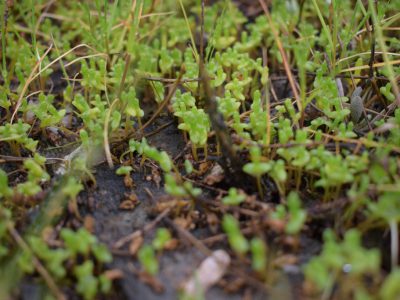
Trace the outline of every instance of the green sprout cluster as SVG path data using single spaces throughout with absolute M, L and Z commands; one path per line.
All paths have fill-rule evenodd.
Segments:
M 103 266 L 113 260 L 107 249 L 84 229 L 73 231 L 62 227 L 56 247 L 42 239 L 35 228 L 60 222 L 55 216 L 65 215 L 66 201 L 78 217 L 78 194 L 89 187 L 87 179 L 95 183 L 94 167 L 104 161 L 127 179 L 134 172 L 159 172 L 162 190 L 172 199 L 188 204 L 184 213 L 200 215 L 192 228 L 210 225 L 210 232 L 223 235 L 223 245 L 239 258 L 240 265 L 248 267 L 263 284 L 270 284 L 270 243 L 279 248 L 285 242 L 306 237 L 320 242 L 319 232 L 325 232 L 320 253 L 303 266 L 306 283 L 311 283 L 317 298 L 393 299 L 398 295 L 399 263 L 398 225 L 400 220 L 399 196 L 400 186 L 400 154 L 399 62 L 396 58 L 400 48 L 397 32 L 399 0 L 372 1 L 272 0 L 264 7 L 255 2 L 247 5 L 231 0 L 211 1 L 202 9 L 202 1 L 184 0 L 55 1 L 51 2 L 23 0 L 0 2 L 0 242 L 0 268 L 10 258 L 17 258 L 20 270 L 36 279 L 37 268 L 31 261 L 35 256 L 58 284 L 76 284 L 75 291 L 87 300 L 112 289 Z M 168 229 L 158 229 L 154 241 L 139 248 L 137 258 L 145 272 L 154 276 L 160 272 L 159 257 L 172 237 Z M 390 232 L 391 269 L 383 273 L 379 250 L 363 248 L 370 228 Z M 169 126 L 179 129 L 187 146 L 177 156 L 155 147 L 150 138 Z M 45 222 L 39 217 L 30 224 L 31 209 L 37 205 Z M 220 179 L 207 181 L 216 166 L 221 166 Z M 20 232 L 26 247 L 18 243 L 13 230 Z M 48 215 L 45 208 L 52 203 L 57 208 Z M 274 223 L 283 226 L 281 231 L 270 230 Z M 3 287 L 7 297 L 13 288 Z M 292 254 L 305 249 L 291 248 Z M 334 230 L 326 230 L 332 223 Z

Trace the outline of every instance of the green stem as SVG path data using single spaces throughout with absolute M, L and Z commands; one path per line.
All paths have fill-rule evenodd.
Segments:
M 321 12 L 317 3 L 316 0 L 312 0 L 314 6 L 316 10 L 318 16 L 322 25 L 324 31 L 329 41 L 330 46 L 332 50 L 332 51 L 331 55 L 333 55 L 335 48 L 333 42 L 332 36 L 327 25 L 326 24 Z M 333 62 L 333 60 L 331 56 L 331 61 Z
M 191 146 L 192 154 L 195 161 L 198 161 L 197 149 L 196 144 L 195 146 L 192 142 Z
M 264 197 L 261 183 L 261 178 L 259 175 L 256 179 L 257 187 L 260 197 L 261 201 Z

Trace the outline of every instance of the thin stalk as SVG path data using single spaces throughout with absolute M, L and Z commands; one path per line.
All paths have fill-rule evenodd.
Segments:
M 182 10 L 187 27 L 188 31 L 190 35 L 191 40 L 192 48 L 193 51 L 197 62 L 199 62 L 199 55 L 197 51 L 196 44 L 194 39 L 193 34 L 191 30 L 189 22 L 185 9 L 183 5 L 182 0 L 179 0 L 180 5 Z
M 369 8 L 372 13 L 372 16 L 374 28 L 376 35 L 377 40 L 381 49 L 384 61 L 384 66 L 386 67 L 391 84 L 396 98 L 395 102 L 398 108 L 400 105 L 400 90 L 398 86 L 393 68 L 388 56 L 387 48 L 385 43 L 383 34 L 382 29 L 380 25 L 380 23 L 377 18 L 377 14 L 372 0 L 368 0 L 369 6 Z
M 109 142 L 109 122 L 113 108 L 114 108 L 115 104 L 119 102 L 119 100 L 118 98 L 114 100 L 109 109 L 106 115 L 104 127 L 103 131 L 104 145 L 104 149 L 107 161 L 110 168 L 112 168 L 114 167 L 111 155 L 110 147 Z
M 398 228 L 397 223 L 395 219 L 391 219 L 389 223 L 390 228 L 391 240 L 391 265 L 392 271 L 395 270 L 398 264 L 399 247 L 398 232 Z
M 285 50 L 284 50 L 282 42 L 278 31 L 275 26 L 267 6 L 264 1 L 265 0 L 259 0 L 260 5 L 261 5 L 268 20 L 270 26 L 283 61 L 285 71 L 288 78 L 289 83 L 295 99 L 296 99 L 296 104 L 299 112 L 303 112 L 303 105 L 299 95 L 297 89 L 295 82 L 287 57 Z M 296 119 L 296 126 L 300 126 L 297 120 Z M 301 120 L 302 124 L 303 120 Z
M 333 56 L 335 47 L 334 46 L 332 36 L 326 23 L 321 12 L 317 3 L 316 0 L 312 0 L 314 6 L 321 23 L 323 27 L 323 29 L 325 33 L 328 38 L 330 46 L 332 50 L 331 56 L 332 54 Z M 333 59 L 335 58 L 331 57 L 331 61 L 333 61 Z
M 258 177 L 257 175 L 256 180 L 257 187 L 259 194 L 261 201 L 264 197 L 263 191 L 261 183 L 261 177 L 259 176 Z
M 192 142 L 191 146 L 192 154 L 195 161 L 198 161 L 197 149 L 196 144 L 195 146 Z
M 5 82 L 7 82 L 7 73 L 6 54 L 6 40 L 7 28 L 8 10 L 8 6 L 6 2 L 7 1 L 3 1 L 3 6 L 4 6 L 1 12 L 3 16 L 3 19 L 1 23 L 1 33 L 2 53 L 2 66 L 3 64 L 1 75 L 2 75 Z
M 35 53 L 37 48 L 36 35 L 36 21 L 35 14 L 36 16 L 35 7 L 35 2 L 37 1 L 31 0 L 31 24 L 32 28 L 31 31 L 32 47 L 33 53 Z

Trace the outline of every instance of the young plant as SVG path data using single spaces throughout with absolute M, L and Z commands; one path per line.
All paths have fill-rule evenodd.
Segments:
M 251 240 L 250 247 L 252 255 L 252 269 L 261 274 L 264 276 L 266 275 L 267 267 L 267 248 L 264 241 L 262 239 L 258 238 L 254 238 Z
M 259 193 L 260 197 L 263 198 L 263 192 L 261 184 L 261 176 L 267 173 L 271 170 L 271 164 L 262 161 L 261 152 L 260 148 L 258 147 L 253 146 L 250 150 L 250 156 L 251 162 L 246 164 L 243 168 L 243 171 L 250 175 L 255 177 L 256 178 L 257 186 Z
M 222 221 L 222 226 L 224 230 L 228 237 L 229 244 L 236 254 L 242 257 L 246 254 L 249 249 L 249 245 L 247 240 L 243 235 L 241 232 L 238 221 L 237 222 L 236 218 L 231 215 L 225 214 Z
M 313 284 L 316 290 L 327 297 L 334 293 L 343 299 L 352 296 L 356 297 L 367 293 L 367 286 L 365 282 L 365 276 L 369 275 L 374 276 L 379 272 L 380 264 L 380 252 L 376 249 L 364 249 L 361 245 L 361 235 L 355 228 L 347 231 L 342 242 L 337 242 L 333 232 L 329 230 L 324 231 L 324 244 L 323 249 L 320 255 L 311 259 L 304 269 L 306 279 Z M 336 284 L 337 289 L 333 289 Z
M 156 235 L 152 242 L 152 244 L 153 248 L 157 251 L 162 251 L 171 240 L 172 237 L 170 232 L 168 229 L 164 228 L 158 228 L 156 232 Z
M 238 193 L 237 189 L 232 187 L 232 188 L 229 189 L 228 194 L 228 195 L 222 198 L 222 200 L 223 204 L 228 205 L 235 205 L 233 206 L 239 205 L 246 199 L 246 195 L 242 193 L 244 192 Z
M 301 202 L 299 197 L 296 192 L 290 192 L 287 198 L 287 208 L 282 204 L 278 205 L 275 212 L 272 214 L 272 218 L 274 218 L 285 221 L 285 233 L 291 235 L 297 235 L 302 229 L 306 220 L 307 216 L 306 211 L 301 208 Z
M 151 275 L 154 276 L 159 272 L 159 265 L 156 257 L 155 254 L 154 248 L 150 245 L 145 245 L 140 248 L 140 249 L 138 253 L 138 257 L 139 261 L 146 272 Z
M 204 147 L 205 158 L 207 155 L 207 144 L 208 134 L 210 130 L 210 122 L 208 116 L 203 109 L 199 109 L 195 107 L 192 107 L 191 110 L 185 112 L 182 116 L 183 123 L 181 123 L 178 127 L 180 130 L 188 131 L 192 145 L 192 153 L 195 160 L 198 160 L 197 151 L 197 147 Z

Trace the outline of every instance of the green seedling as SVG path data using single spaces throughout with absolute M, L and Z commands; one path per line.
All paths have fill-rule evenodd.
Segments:
M 13 124 L 7 123 L 3 126 L 0 126 L 0 142 L 6 142 L 10 144 L 14 151 L 18 154 L 21 151 L 15 145 L 18 144 L 34 153 L 36 149 L 38 142 L 28 137 L 28 132 L 31 128 L 31 126 L 22 122 L 20 119 L 18 122 Z
M 96 238 L 92 235 L 85 229 L 82 228 L 75 232 L 69 229 L 63 229 L 60 234 L 65 244 L 66 248 L 70 250 L 74 256 L 80 254 L 85 255 L 89 254 L 92 246 L 97 242 Z
M 32 105 L 30 107 L 31 110 L 36 116 L 40 121 L 40 127 L 45 128 L 50 126 L 54 126 L 58 124 L 66 114 L 66 109 L 61 109 L 57 110 L 53 105 L 54 99 L 54 95 L 47 95 L 47 96 L 40 92 L 38 99 L 38 104 Z
M 387 83 L 386 85 L 381 87 L 380 90 L 381 94 L 385 96 L 385 97 L 389 102 L 393 102 L 394 101 L 396 97 L 395 96 L 392 92 L 392 87 L 391 83 Z
M 136 117 L 140 125 L 141 119 L 144 115 L 144 112 L 140 107 L 138 98 L 136 96 L 136 92 L 134 88 L 130 88 L 127 92 L 123 92 L 121 95 L 121 99 L 123 104 L 125 108 L 125 112 L 128 116 L 129 117 Z
M 335 291 L 335 293 L 341 294 L 344 297 L 352 291 L 359 293 L 365 293 L 367 286 L 364 280 L 364 276 L 377 274 L 380 264 L 380 255 L 378 250 L 374 249 L 366 250 L 361 245 L 361 237 L 359 232 L 354 229 L 347 231 L 342 242 L 337 242 L 333 232 L 327 229 L 324 234 L 324 244 L 322 252 L 319 256 L 311 259 L 304 269 L 306 278 L 314 284 L 317 290 L 321 291 L 323 295 L 331 295 L 334 291 L 333 288 L 336 283 L 340 290 Z
M 157 229 L 155 238 L 153 240 L 152 244 L 153 248 L 157 251 L 160 251 L 164 249 L 164 248 L 170 241 L 172 237 L 170 232 L 168 229 L 164 228 L 160 228 L 158 229 Z
M 147 141 L 144 137 L 141 142 L 136 141 L 134 140 L 130 140 L 129 145 L 129 151 L 133 153 L 138 152 L 141 156 L 142 154 L 142 163 L 146 157 L 153 160 L 157 162 L 160 166 L 163 171 L 167 173 L 171 172 L 171 171 L 174 167 L 173 163 L 171 159 L 168 154 L 164 151 L 160 151 L 155 148 L 148 145 Z
M 106 293 L 111 289 L 111 281 L 103 274 L 99 274 L 102 264 L 112 262 L 112 257 L 106 246 L 97 242 L 96 238 L 84 229 L 75 232 L 69 229 L 62 229 L 61 236 L 64 242 L 64 247 L 54 249 L 48 246 L 46 242 L 41 238 L 31 235 L 27 240 L 29 247 L 25 247 L 23 252 L 18 261 L 19 266 L 23 272 L 31 274 L 37 266 L 32 263 L 33 257 L 37 258 L 46 269 L 56 282 L 64 282 L 69 276 L 72 267 L 74 278 L 77 282 L 76 287 L 77 292 L 82 295 L 84 299 L 93 300 L 99 292 Z M 89 259 L 92 253 L 94 259 Z
M 251 130 L 253 135 L 258 142 L 265 144 L 267 143 L 267 124 L 268 120 L 266 111 L 263 109 L 261 99 L 261 94 L 258 90 L 254 92 L 253 98 L 253 102 L 251 106 L 250 123 Z
M 245 255 L 249 249 L 249 245 L 248 242 L 245 237 L 241 233 L 238 221 L 231 215 L 225 214 L 222 221 L 222 226 L 226 234 L 227 234 L 229 243 L 234 252 L 241 257 Z
M 31 236 L 29 239 L 29 244 L 32 250 L 40 259 L 44 261 L 47 268 L 57 279 L 61 279 L 65 277 L 67 273 L 64 264 L 70 257 L 71 255 L 70 251 L 66 249 L 50 249 L 46 243 L 42 239 L 38 237 Z
M 174 115 L 182 119 L 183 115 L 189 110 L 194 107 L 195 107 L 196 101 L 195 99 L 190 92 L 187 92 L 182 94 L 180 90 L 177 90 L 173 99 L 172 98 L 173 101 L 172 106 L 174 110 Z
M 183 184 L 178 183 L 177 180 L 174 175 L 168 173 L 164 175 L 165 185 L 164 190 L 169 194 L 173 196 L 184 198 L 185 197 L 190 197 L 194 198 L 198 197 L 201 193 L 201 189 L 197 188 L 194 188 L 191 182 L 187 181 L 183 182 Z
M 28 173 L 27 181 L 19 184 L 17 187 L 17 190 L 20 194 L 28 196 L 32 196 L 40 192 L 42 189 L 40 185 L 42 183 L 49 180 L 50 178 L 49 174 L 44 169 L 45 158 L 36 153 L 33 159 L 28 159 L 24 161 L 24 167 Z
M 7 174 L 4 170 L 0 169 L 0 199 L 4 198 L 8 198 L 12 196 L 13 195 L 13 191 L 12 188 L 9 187 L 9 183 Z
M 159 66 L 162 73 L 163 74 L 170 74 L 172 68 L 175 62 L 174 58 L 173 57 L 171 52 L 166 49 L 162 49 L 160 52 Z M 178 51 L 178 55 L 180 55 L 180 52 Z M 175 49 L 176 50 L 177 52 L 177 49 Z
M 106 150 L 109 162 L 129 140 L 129 148 L 122 156 L 128 154 L 133 168 L 135 152 L 141 157 L 141 167 L 147 159 L 157 164 L 164 174 L 164 188 L 171 196 L 192 201 L 192 207 L 198 206 L 201 191 L 191 183 L 202 179 L 202 165 L 195 171 L 189 160 L 172 160 L 167 153 L 149 145 L 141 136 L 159 133 L 145 130 L 141 123 L 144 117 L 154 129 L 164 125 L 165 116 L 152 123 L 153 107 L 165 103 L 164 111 L 175 116 L 186 141 L 190 138 L 193 157 L 198 160 L 198 148 L 204 147 L 204 165 L 210 162 L 207 155 L 217 147 L 212 159 L 219 159 L 223 154 L 211 128 L 207 113 L 207 93 L 199 77 L 200 56 L 203 60 L 211 89 L 240 159 L 250 152 L 243 171 L 256 179 L 258 192 L 263 197 L 262 179 L 273 180 L 279 192 L 281 203 L 272 214 L 285 225 L 284 235 L 300 235 L 307 216 L 298 195 L 313 199 L 312 207 L 320 208 L 319 199 L 336 201 L 334 219 L 327 216 L 326 224 L 339 224 L 345 240 L 340 242 L 327 232 L 321 255 L 311 260 L 306 276 L 321 293 L 321 298 L 394 299 L 398 296 L 397 239 L 397 192 L 399 188 L 400 110 L 395 107 L 398 90 L 396 82 L 400 72 L 395 54 L 399 52 L 400 43 L 394 31 L 399 1 L 271 1 L 265 14 L 246 18 L 233 0 L 215 1 L 204 8 L 204 32 L 202 28 L 202 7 L 195 1 L 150 1 L 52 1 L 51 7 L 32 1 L 0 1 L 1 28 L 0 129 L 0 269 L 0 298 L 9 299 L 19 283 L 7 284 L 9 269 L 29 272 L 28 281 L 42 275 L 32 261 L 36 258 L 61 290 L 73 290 L 85 299 L 93 299 L 110 289 L 111 284 L 101 267 L 113 259 L 107 249 L 88 232 L 61 230 L 61 240 L 51 246 L 25 228 L 33 205 L 44 208 L 41 198 L 51 195 L 59 179 L 63 184 L 58 192 L 64 198 L 75 203 L 86 178 L 78 178 L 77 173 L 86 175 L 95 182 L 92 172 L 93 149 Z M 364 214 L 368 217 L 367 224 L 373 227 L 386 222 L 391 233 L 393 271 L 384 279 L 377 252 L 360 247 L 359 233 L 349 230 Z M 262 239 L 249 235 L 250 244 L 240 231 L 239 221 L 228 215 L 222 224 L 234 253 L 243 257 L 250 249 L 252 269 L 262 278 L 267 276 L 266 245 Z M 70 142 L 78 144 L 88 155 L 67 160 L 66 167 L 71 174 L 50 179 L 49 170 L 61 163 L 48 144 L 66 145 Z M 261 203 L 246 200 L 238 186 L 229 186 L 229 192 L 221 199 L 223 204 L 244 206 L 224 208 L 235 211 L 235 217 L 252 225 L 254 216 L 246 213 Z M 166 246 L 172 235 L 164 229 L 159 229 L 149 250 L 144 249 L 143 269 L 155 274 L 158 264 L 156 257 Z M 29 249 L 22 249 L 9 230 L 16 223 Z M 116 174 L 129 176 L 132 168 L 118 166 Z M 16 256 L 19 265 L 13 266 L 8 258 Z M 170 101 L 166 97 L 174 88 L 175 94 Z M 182 177 L 183 166 L 191 181 Z M 315 225 L 314 212 L 314 208 L 309 223 Z M 376 57 L 369 60 L 374 46 Z M 369 78 L 377 78 L 375 83 L 369 85 Z M 303 189 L 300 194 L 286 192 Z M 345 98 L 354 88 L 357 93 Z M 240 261 L 248 267 L 249 259 Z M 39 156 L 38 149 L 49 158 Z M 269 192 L 264 200 L 270 202 Z
M 243 171 L 250 175 L 255 177 L 257 182 L 257 187 L 261 198 L 263 198 L 263 193 L 261 183 L 261 176 L 267 173 L 271 170 L 271 164 L 262 161 L 261 152 L 260 148 L 256 147 L 252 147 L 250 150 L 250 154 L 251 162 L 246 164 L 243 168 Z
M 94 299 L 97 293 L 98 287 L 98 282 L 97 277 L 93 276 L 94 266 L 91 261 L 86 261 L 81 265 L 74 267 L 74 273 L 78 280 L 77 290 L 83 297 L 86 300 Z
M 272 214 L 272 218 L 280 219 L 286 222 L 285 229 L 285 233 L 291 235 L 297 235 L 302 229 L 306 220 L 307 216 L 306 211 L 301 208 L 301 202 L 298 194 L 294 192 L 290 192 L 287 198 L 287 208 L 281 204 L 277 207 L 275 212 Z
M 264 242 L 264 241 L 259 238 L 254 238 L 251 240 L 250 247 L 252 255 L 252 269 L 259 273 L 260 274 L 265 275 L 265 274 L 267 270 L 267 248 Z
M 148 245 L 143 245 L 145 246 L 142 246 L 138 253 L 138 258 L 144 270 L 149 274 L 153 276 L 157 274 L 159 270 L 159 265 L 157 259 L 155 255 L 154 249 L 152 246 Z
M 222 200 L 223 204 L 228 205 L 238 205 L 244 201 L 245 201 L 246 197 L 245 194 L 241 193 L 238 193 L 237 189 L 235 188 L 230 188 L 227 196 L 223 197 Z
M 229 120 L 236 113 L 237 113 L 240 106 L 240 102 L 233 97 L 232 97 L 230 92 L 226 90 L 224 98 L 217 97 L 218 108 L 224 116 L 225 120 Z
M 197 152 L 197 147 L 204 147 L 206 157 L 207 155 L 207 144 L 208 134 L 210 130 L 210 123 L 209 119 L 207 115 L 203 109 L 197 109 L 196 107 L 192 107 L 191 110 L 184 112 L 182 116 L 181 115 L 183 122 L 177 127 L 180 129 L 188 132 L 192 143 L 192 149 L 193 157 L 198 161 Z
M 126 176 L 127 175 L 129 176 L 130 174 L 133 170 L 134 169 L 130 166 L 123 166 L 119 167 L 116 171 L 117 176 L 118 175 L 122 175 Z
M 400 269 L 396 268 L 389 274 L 383 283 L 380 289 L 379 293 L 380 299 L 385 300 L 396 299 L 400 293 L 400 287 L 398 283 L 400 282 Z
M 189 160 L 185 160 L 184 162 L 184 166 L 185 168 L 186 174 L 192 174 L 194 172 L 194 168 L 192 164 Z
M 62 189 L 62 193 L 67 196 L 71 199 L 75 199 L 78 194 L 82 191 L 84 187 L 83 186 L 78 180 L 73 177 L 69 177 L 66 182 L 64 187 Z
M 155 81 L 157 82 L 152 82 L 151 87 L 152 85 L 153 92 L 155 96 L 155 101 L 159 104 L 164 100 L 164 96 L 165 90 L 164 85 L 160 82 L 159 82 Z
M 103 60 L 98 60 L 96 65 L 96 61 L 92 59 L 89 62 L 89 67 L 85 60 L 82 60 L 81 67 L 81 72 L 83 79 L 82 84 L 85 88 L 90 89 L 101 91 L 105 89 L 105 84 L 104 80 L 106 77 L 106 62 Z

